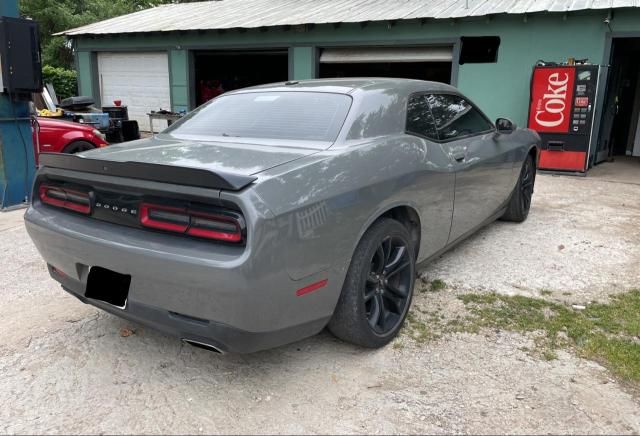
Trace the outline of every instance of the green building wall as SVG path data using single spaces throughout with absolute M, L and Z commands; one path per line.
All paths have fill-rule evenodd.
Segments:
M 315 47 L 308 47 L 304 46 L 302 47 L 292 47 L 290 51 L 290 79 L 301 80 L 316 78 L 316 51 Z
M 577 12 L 565 14 L 503 15 L 461 20 L 419 20 L 357 24 L 297 26 L 264 30 L 191 32 L 77 38 L 76 45 L 81 93 L 97 96 L 96 73 L 93 59 L 97 51 L 146 50 L 163 50 L 169 53 L 170 75 L 172 105 L 174 110 L 185 109 L 190 106 L 190 51 L 200 49 L 289 48 L 290 79 L 308 79 L 316 76 L 318 48 L 334 46 L 436 44 L 459 44 L 460 36 L 500 36 L 501 42 L 497 63 L 458 65 L 454 58 L 454 84 L 485 110 L 490 117 L 507 116 L 520 125 L 526 125 L 531 70 L 537 60 L 562 61 L 570 57 L 587 58 L 594 63 L 603 63 L 607 48 L 607 35 L 640 32 L 640 12 L 634 9 L 616 10 L 610 28 L 604 22 L 609 10 Z
M 189 66 L 189 51 L 182 49 L 178 50 L 169 50 L 169 58 L 170 72 L 169 77 L 171 89 L 170 95 L 171 95 L 172 110 L 176 111 L 189 110 L 190 102 L 189 77 L 190 77 Z
M 80 95 L 92 95 L 95 99 L 100 96 L 94 94 L 94 83 L 97 79 L 92 63 L 92 58 L 96 55 L 89 51 L 77 51 L 75 57 L 76 67 L 78 74 L 78 91 Z

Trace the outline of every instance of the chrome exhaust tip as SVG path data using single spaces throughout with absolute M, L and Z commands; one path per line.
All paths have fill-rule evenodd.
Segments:
M 199 348 L 219 354 L 224 354 L 224 352 L 214 345 L 198 341 L 184 338 L 180 340 L 185 343 L 194 347 Z

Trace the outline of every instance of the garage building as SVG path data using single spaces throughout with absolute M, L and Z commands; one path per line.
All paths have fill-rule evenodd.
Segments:
M 225 91 L 252 85 L 277 81 L 350 76 L 388 76 L 440 81 L 456 85 L 492 117 L 507 116 L 523 127 L 527 122 L 532 69 L 538 60 L 565 62 L 568 58 L 587 59 L 592 63 L 602 65 L 599 89 L 599 103 L 595 109 L 594 145 L 591 149 L 591 164 L 614 155 L 640 155 L 640 62 L 640 4 L 634 0 L 460 0 L 444 2 L 440 0 L 218 0 L 203 2 L 165 5 L 63 32 L 74 43 L 81 95 L 90 95 L 105 105 L 118 98 L 129 107 L 130 116 L 138 120 L 142 130 L 150 129 L 145 113 L 157 109 L 189 110 Z

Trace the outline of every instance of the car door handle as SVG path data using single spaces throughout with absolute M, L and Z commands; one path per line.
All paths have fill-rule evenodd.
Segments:
M 457 162 L 461 162 L 465 159 L 466 155 L 466 153 L 464 152 L 456 152 L 452 154 L 453 159 Z

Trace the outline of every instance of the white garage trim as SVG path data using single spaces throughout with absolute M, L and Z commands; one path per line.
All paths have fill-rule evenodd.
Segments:
M 445 47 L 441 46 L 434 46 L 432 47 L 370 47 L 348 48 L 328 48 L 323 50 L 320 59 L 320 63 L 385 63 L 389 62 L 393 63 L 410 62 L 451 62 L 453 59 L 453 48 L 449 46 Z
M 157 111 L 161 109 L 171 110 L 171 106 L 168 53 L 164 52 L 99 52 L 97 56 L 99 85 L 102 105 L 106 106 L 113 105 L 113 100 L 121 100 L 123 105 L 127 106 L 130 118 L 138 121 L 139 126 L 141 131 L 149 131 L 150 127 L 147 114 L 153 110 Z M 166 128 L 166 122 L 154 122 L 154 129 L 158 131 Z

